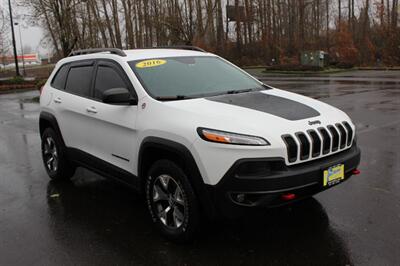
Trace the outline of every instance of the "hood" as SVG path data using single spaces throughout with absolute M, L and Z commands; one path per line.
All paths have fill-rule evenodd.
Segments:
M 212 97 L 167 102 L 166 104 L 174 109 L 181 109 L 187 113 L 191 114 L 191 121 L 188 123 L 192 123 L 200 127 L 204 127 L 246 134 L 266 136 L 270 135 L 272 132 L 282 134 L 289 134 L 343 121 L 349 121 L 348 116 L 344 113 L 336 108 L 314 99 L 293 93 L 277 89 L 268 90 L 244 93 L 221 95 Z
M 261 112 L 273 115 L 287 120 L 294 121 L 316 117 L 320 115 L 318 111 L 312 107 L 308 105 L 292 99 L 279 96 L 272 94 L 260 92 L 249 92 L 251 93 L 232 94 L 228 94 L 207 98 L 207 100 L 227 104 Z

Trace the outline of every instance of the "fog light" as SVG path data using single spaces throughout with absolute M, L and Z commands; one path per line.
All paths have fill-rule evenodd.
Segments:
M 239 203 L 243 203 L 245 200 L 245 195 L 243 194 L 237 194 L 236 197 L 236 201 Z

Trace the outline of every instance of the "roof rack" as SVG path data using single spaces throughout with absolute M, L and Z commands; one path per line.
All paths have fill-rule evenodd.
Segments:
M 126 55 L 126 54 L 123 50 L 116 48 L 91 48 L 87 49 L 84 49 L 72 51 L 71 52 L 68 56 L 69 57 L 78 55 L 82 55 L 95 53 L 104 52 L 108 52 L 112 54 L 114 54 L 125 57 Z
M 185 45 L 176 45 L 172 46 L 161 46 L 153 47 L 137 48 L 140 49 L 175 49 L 190 50 L 202 52 L 207 52 L 203 49 L 195 46 Z
M 68 56 L 69 57 L 78 55 L 93 54 L 93 53 L 108 52 L 112 54 L 115 54 L 123 57 L 127 56 L 125 52 L 123 50 L 116 48 L 90 48 L 88 49 L 83 49 L 72 51 L 71 52 Z M 174 46 L 163 46 L 153 47 L 137 48 L 140 49 L 177 49 L 190 50 L 202 52 L 207 52 L 203 49 L 195 46 L 183 45 L 178 45 Z

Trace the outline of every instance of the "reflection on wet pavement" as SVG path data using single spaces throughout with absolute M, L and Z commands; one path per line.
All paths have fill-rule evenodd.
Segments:
M 314 79 L 297 81 L 292 78 L 266 79 L 267 84 L 316 98 L 340 108 L 350 115 L 358 128 L 358 142 L 362 150 L 361 175 L 354 177 L 342 185 L 320 194 L 311 199 L 289 207 L 258 212 L 234 221 L 220 221 L 206 224 L 198 240 L 189 245 L 176 245 L 162 239 L 151 226 L 143 201 L 130 190 L 79 167 L 71 182 L 56 183 L 49 181 L 41 162 L 38 129 L 38 105 L 29 101 L 37 92 L 0 95 L 0 265 L 127 265 L 273 265 L 400 265 L 400 146 L 400 79 L 400 72 L 385 73 L 379 77 L 379 82 L 365 83 L 365 79 L 355 74 L 348 83 L 336 75 L 340 81 L 321 82 Z
M 92 181 L 88 185 L 78 185 L 72 183 L 60 184 L 49 183 L 47 189 L 49 212 L 54 226 L 51 230 L 55 238 L 68 248 L 77 248 L 75 242 L 63 235 L 66 229 L 65 218 L 69 219 L 67 224 L 79 232 L 88 230 L 96 232 L 97 245 L 103 246 L 112 243 L 112 249 L 119 251 L 119 262 L 130 261 L 152 265 L 157 264 L 188 265 L 192 264 L 207 265 L 211 262 L 227 265 L 242 264 L 253 265 L 263 261 L 276 261 L 279 266 L 283 263 L 292 264 L 299 260 L 299 256 L 288 256 L 286 252 L 302 254 L 302 261 L 311 263 L 316 259 L 321 260 L 332 257 L 332 262 L 339 262 L 343 265 L 351 262 L 344 242 L 329 225 L 329 220 L 325 211 L 319 202 L 313 199 L 293 206 L 289 208 L 277 209 L 236 221 L 224 221 L 207 225 L 203 230 L 204 232 L 196 243 L 184 246 L 174 245 L 160 239 L 157 233 L 151 228 L 145 207 L 130 191 L 103 180 Z M 308 255 L 311 250 L 316 254 L 312 257 Z M 61 196 L 52 199 L 53 194 Z M 104 209 L 108 210 L 105 214 Z

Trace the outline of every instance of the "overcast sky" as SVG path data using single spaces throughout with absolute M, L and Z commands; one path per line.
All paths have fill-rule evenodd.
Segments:
M 31 26 L 26 16 L 29 15 L 29 10 L 17 5 L 17 1 L 11 0 L 13 15 L 14 22 L 18 22 L 20 24 L 14 28 L 15 32 L 16 41 L 18 50 L 18 53 L 20 53 L 20 46 L 21 48 L 20 41 L 19 28 L 21 24 L 21 29 L 22 42 L 24 46 L 29 45 L 33 51 L 38 52 L 43 55 L 47 55 L 47 49 L 40 46 L 40 42 L 43 38 L 43 30 L 40 28 Z M 5 11 L 5 15 L 9 16 L 8 7 L 8 0 L 0 0 L 0 4 Z M 11 38 L 11 33 L 8 37 Z

